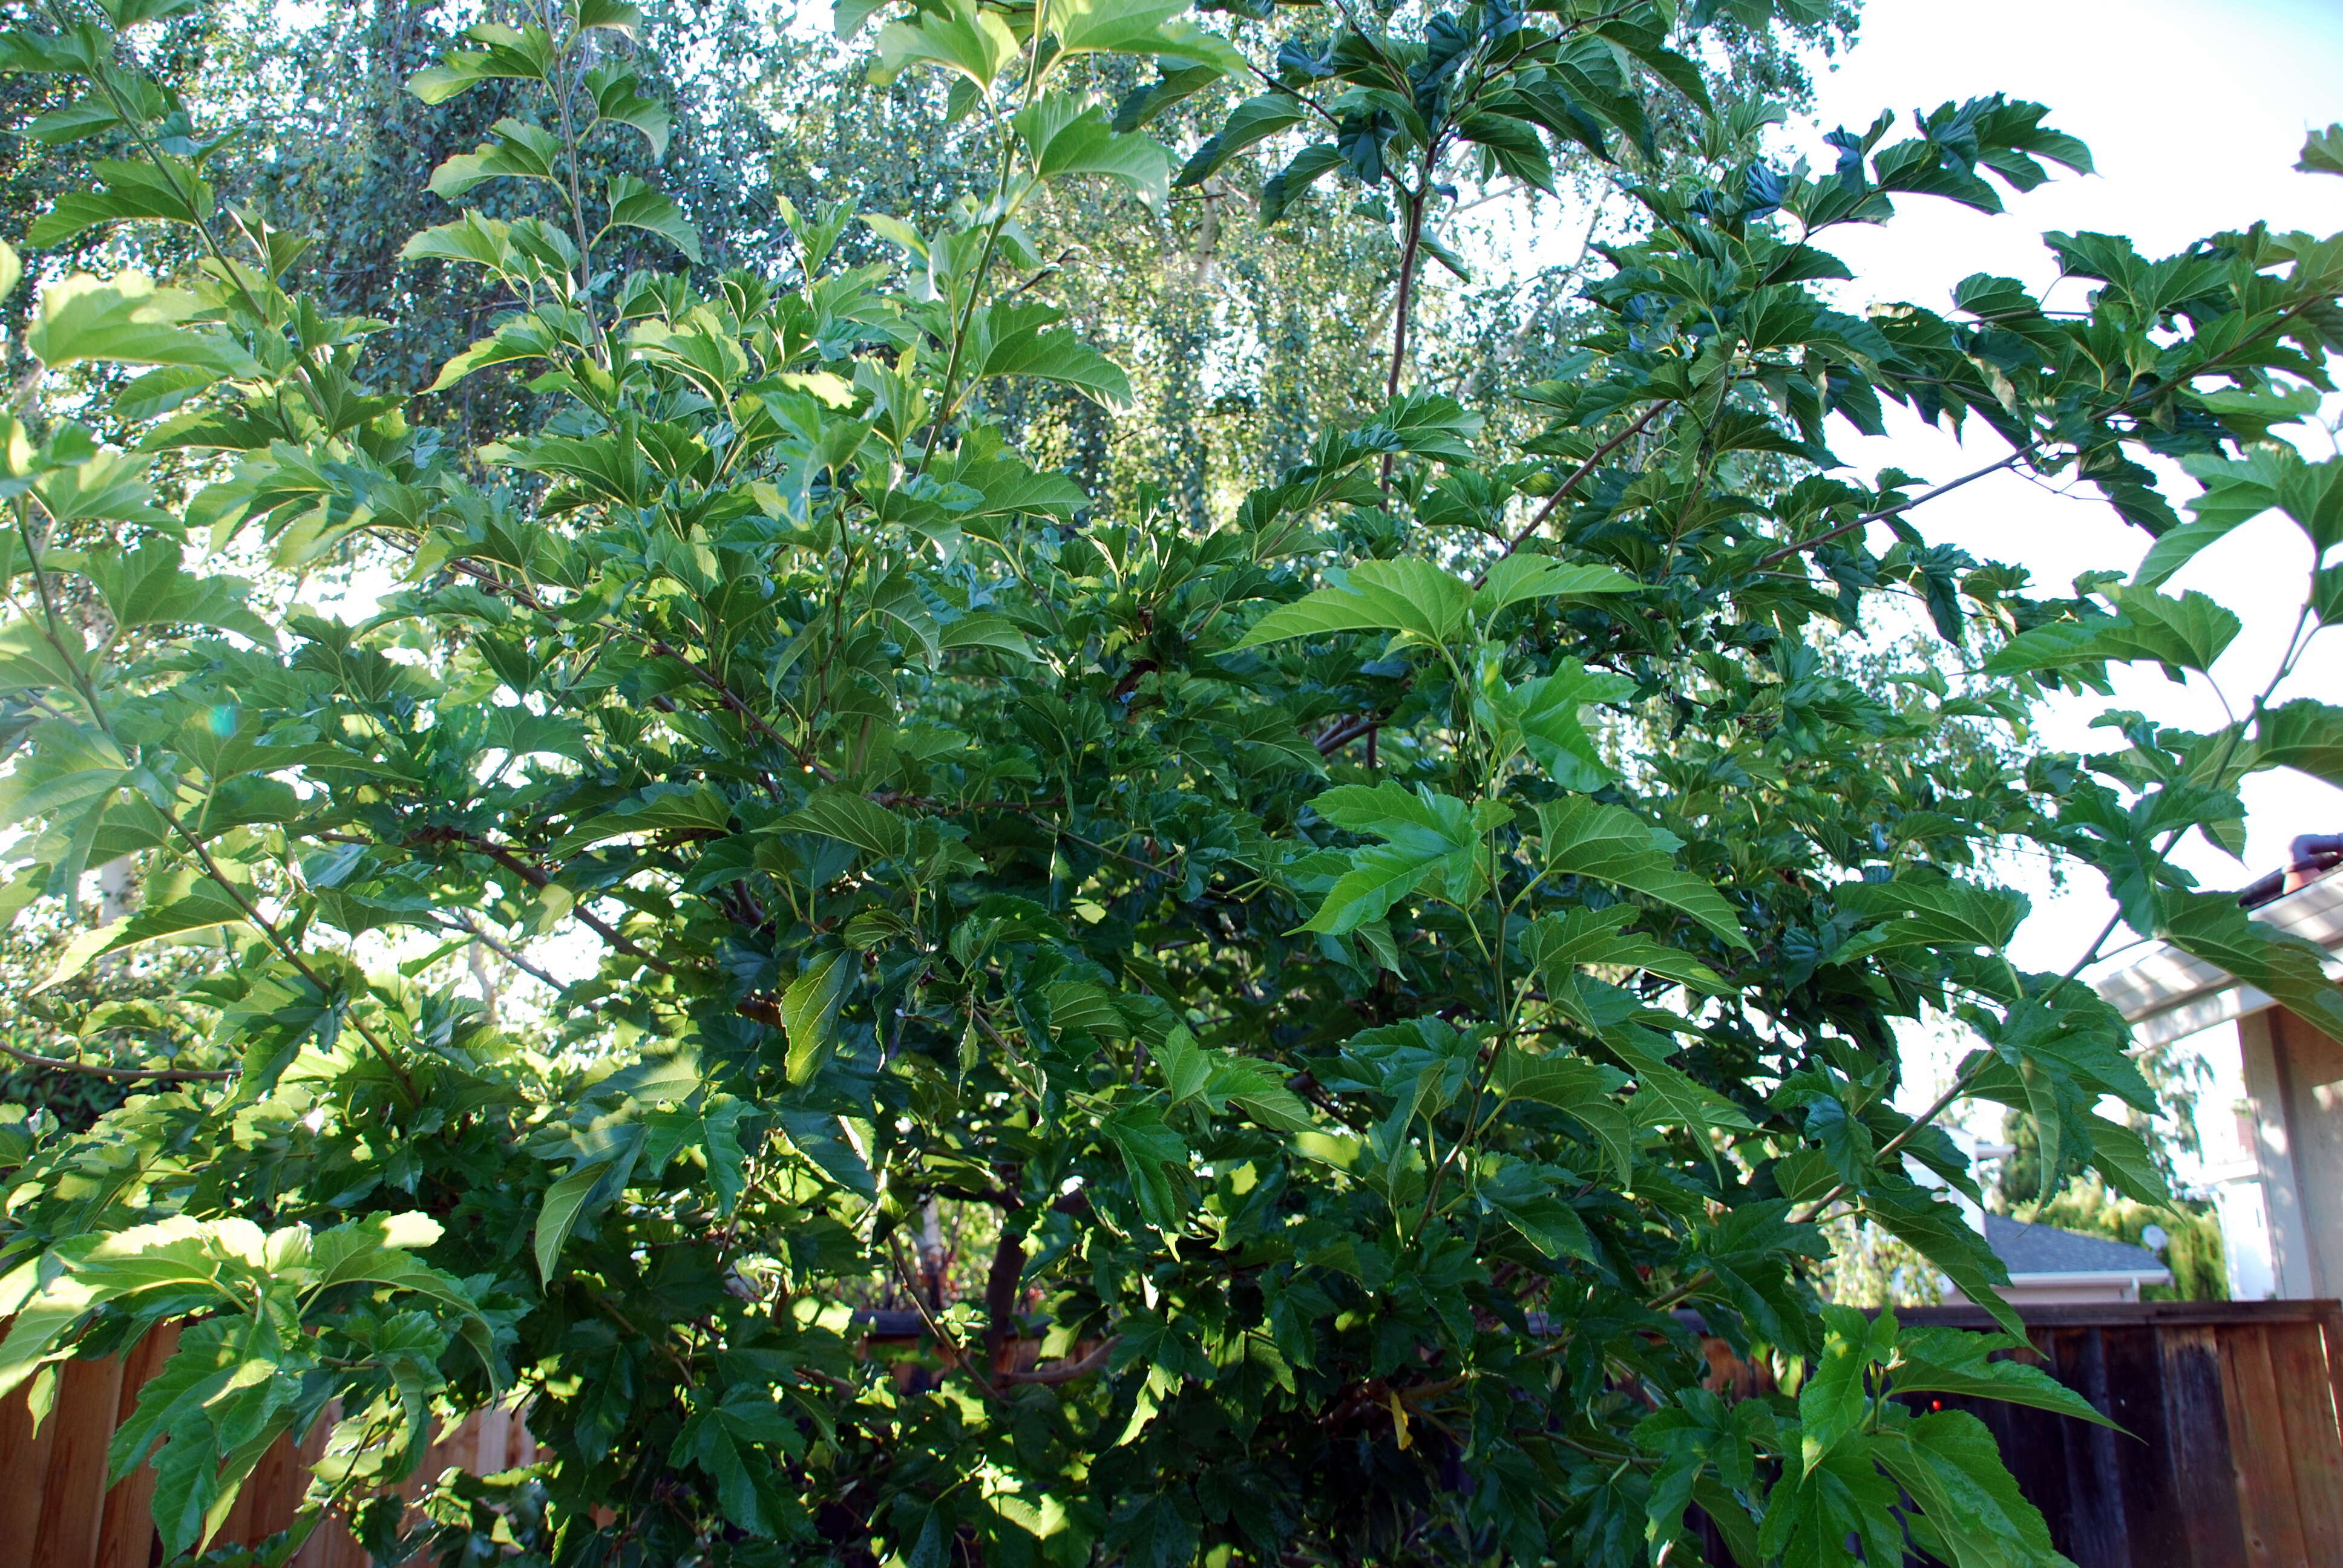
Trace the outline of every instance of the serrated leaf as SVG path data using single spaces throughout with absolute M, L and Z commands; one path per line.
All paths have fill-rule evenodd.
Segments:
M 978 315 L 970 357 L 977 377 L 1029 376 L 1075 387 L 1115 411 L 1129 406 L 1132 395 L 1127 374 L 1070 331 L 1053 325 L 1063 314 L 1053 307 L 1000 299 Z
M 697 231 L 672 199 L 630 174 L 612 175 L 607 190 L 610 211 L 608 227 L 631 227 L 658 235 L 670 242 L 695 264 L 702 259 L 701 243 Z
M 900 859 L 910 851 L 910 826 L 892 812 L 864 797 L 844 789 L 827 789 L 816 794 L 801 808 L 773 824 L 778 831 L 811 833 L 853 845 L 882 859 Z
M 1031 172 L 1038 180 L 1048 181 L 1081 175 L 1102 175 L 1118 180 L 1131 189 L 1150 210 L 1160 214 L 1169 189 L 1170 155 L 1149 136 L 1114 132 L 1101 113 L 1073 95 L 1060 94 L 1042 98 L 1015 115 L 1011 123 L 1028 149 Z
M 628 125 L 647 138 L 654 160 L 665 157 L 671 127 L 671 115 L 667 104 L 639 93 L 639 82 L 634 74 L 604 65 L 586 74 L 586 85 L 596 105 L 596 112 L 601 123 Z
M 1244 100 L 1233 109 L 1219 132 L 1203 143 L 1181 169 L 1175 183 L 1183 187 L 1197 186 L 1241 153 L 1264 140 L 1305 121 L 1309 116 L 1308 104 L 1294 93 L 1268 93 Z
M 2175 599 L 2139 587 L 2108 588 L 2119 606 L 2117 614 L 2056 623 L 2020 634 L 1986 663 L 1985 673 L 1998 675 L 2040 672 L 2105 661 L 2154 660 L 2177 669 L 2207 671 L 2241 629 L 2237 616 L 2195 589 Z
M 1397 632 L 1419 642 L 1440 647 L 1458 637 L 1468 623 L 1474 598 L 1471 584 L 1424 560 L 1361 561 L 1352 568 L 1341 584 L 1320 589 L 1297 603 L 1280 607 L 1262 618 L 1236 647 L 1242 649 L 1291 638 L 1353 630 Z
M 84 361 L 188 367 L 225 374 L 249 373 L 257 368 L 244 351 L 222 337 L 177 326 L 201 308 L 196 297 L 184 291 L 157 289 L 144 274 L 125 271 L 107 281 L 79 274 L 43 288 L 36 319 L 25 334 L 25 347 L 50 368 Z
M 1949 1559 L 1949 1568 L 2028 1568 L 2059 1560 L 2040 1512 L 2022 1494 L 2008 1472 L 1990 1430 L 1966 1412 L 1940 1412 L 1919 1417 L 1880 1433 L 1873 1444 L 1873 1456 L 1919 1504 L 1922 1515 L 1936 1530 L 1935 1553 Z
M 1562 1110 L 1588 1128 L 1618 1184 L 1624 1189 L 1632 1181 L 1635 1131 L 1633 1120 L 1614 1096 L 1627 1081 L 1625 1074 L 1612 1067 L 1558 1053 L 1535 1057 L 1513 1047 L 1498 1059 L 1491 1084 L 1504 1099 L 1530 1101 Z
M 1061 58 L 1090 53 L 1111 53 L 1143 57 L 1167 57 L 1217 68 L 1224 74 L 1243 74 L 1246 60 L 1229 42 L 1184 20 L 1191 0 L 1061 0 L 1047 10 L 1050 30 L 1057 39 Z
M 1886 918 L 1885 926 L 1864 938 L 1867 950 L 1875 951 L 1903 946 L 1918 945 L 1996 951 L 2006 949 L 2032 906 L 2026 897 L 2012 890 L 1950 880 L 1923 881 L 1907 879 L 1878 883 L 1861 882 L 1844 884 L 1836 890 L 1835 899 L 1840 907 L 1868 918 Z
M 1539 917 L 1520 937 L 1523 960 L 1559 984 L 1579 968 L 1595 966 L 1639 969 L 1695 990 L 1721 995 L 1727 988 L 1721 977 L 1696 958 L 1643 934 L 1622 930 L 1640 913 L 1634 907 L 1622 904 L 1600 910 L 1579 906 L 1559 914 Z
M 2309 699 L 2299 699 L 2264 711 L 2257 718 L 2253 756 L 2258 764 L 2288 767 L 2343 788 L 2343 709 Z
M 2338 1041 L 2343 1041 L 2343 991 L 2324 974 L 2324 950 L 2312 943 L 2255 920 L 2227 894 L 2167 891 L 2160 900 L 2156 936 L 2268 994 L 2281 1005 Z
M 935 8 L 887 25 L 878 35 L 878 55 L 870 73 L 875 84 L 886 85 L 911 64 L 930 64 L 963 77 L 980 91 L 989 90 L 1006 61 L 1019 54 L 1019 41 L 1000 14 L 980 8 L 971 0 L 945 0 Z
M 2343 123 L 2332 124 L 2323 130 L 2311 132 L 2307 138 L 2295 168 L 2300 172 L 2343 175 Z
M 1750 950 L 1733 908 L 1710 884 L 1676 867 L 1673 857 L 1679 841 L 1620 807 L 1601 804 L 1583 797 L 1567 797 L 1542 803 L 1536 809 L 1544 836 L 1543 850 L 1550 874 L 1584 876 L 1643 893 L 1685 913 L 1734 947 Z
M 975 611 L 944 624 L 939 628 L 938 647 L 942 650 L 981 648 L 1005 653 L 1031 661 L 1036 657 L 1030 641 L 1011 619 L 995 612 Z
M 427 186 L 433 194 L 453 202 L 484 181 L 499 176 L 558 181 L 564 156 L 559 138 L 548 130 L 508 116 L 497 122 L 491 129 L 496 139 L 478 147 L 474 153 L 450 156 L 434 169 Z
M 611 1171 L 611 1161 L 604 1161 L 578 1166 L 548 1188 L 542 1201 L 535 1231 L 533 1251 L 542 1283 L 550 1286 L 560 1254 L 588 1200 Z
M 1181 1198 L 1190 1150 L 1152 1105 L 1121 1105 L 1100 1121 L 1100 1131 L 1116 1150 L 1124 1162 L 1140 1211 L 1148 1223 L 1163 1231 L 1177 1231 L 1185 1221 L 1185 1206 Z
M 1483 619 L 1513 604 L 1539 598 L 1579 598 L 1634 591 L 1642 586 L 1633 578 L 1607 566 L 1563 563 L 1543 556 L 1516 553 L 1495 562 L 1473 597 L 1473 611 Z
M 850 984 L 856 971 L 856 960 L 840 950 L 819 954 L 809 961 L 782 996 L 781 1010 L 788 1048 L 785 1074 L 793 1086 L 809 1081 L 827 1060 L 837 1041 L 839 1016 Z
M 1896 1391 L 1903 1392 L 1945 1392 L 1967 1397 L 1991 1399 L 2049 1411 L 2117 1430 L 2121 1429 L 2078 1393 L 2032 1364 L 2012 1358 L 1993 1359 L 1996 1352 L 2031 1349 L 2029 1342 L 2016 1336 L 1972 1332 L 1937 1326 L 1906 1327 L 1898 1337 L 1889 1369 Z
M 1324 791 L 1311 802 L 1322 817 L 1345 829 L 1387 839 L 1386 843 L 1351 852 L 1351 869 L 1339 878 L 1305 929 L 1339 936 L 1383 917 L 1394 903 L 1414 890 L 1436 869 L 1453 888 L 1470 881 L 1486 820 L 1469 803 L 1427 790 L 1417 793 L 1388 781 L 1373 787 L 1344 786 Z

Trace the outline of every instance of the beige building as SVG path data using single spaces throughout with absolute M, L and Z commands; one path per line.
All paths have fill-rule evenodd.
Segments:
M 2124 1014 L 2141 1046 L 2184 1042 L 2217 1063 L 2234 1053 L 2237 1088 L 2235 1141 L 2218 1123 L 2204 1127 L 2211 1160 L 2205 1180 L 2215 1189 L 2230 1261 L 2232 1295 L 2239 1299 L 2343 1297 L 2343 1046 L 2215 966 L 2156 943 L 2092 982 Z M 2246 891 L 2253 918 L 2320 944 L 2332 954 L 2343 946 L 2343 859 L 2331 839 L 2298 839 L 2293 869 Z M 2329 974 L 2343 972 L 2343 962 L 2329 961 Z

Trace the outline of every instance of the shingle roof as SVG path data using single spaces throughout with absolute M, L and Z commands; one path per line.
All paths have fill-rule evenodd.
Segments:
M 1985 1216 L 1986 1240 L 2013 1276 L 2043 1273 L 2104 1272 L 2127 1275 L 2159 1272 L 2166 1267 L 2152 1252 L 2139 1247 L 2049 1226 L 2026 1223 L 1991 1213 Z

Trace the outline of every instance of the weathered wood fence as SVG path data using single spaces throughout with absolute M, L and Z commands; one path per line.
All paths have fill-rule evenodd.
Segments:
M 2043 1511 L 2057 1549 L 2080 1568 L 2343 1568 L 2343 1307 L 2333 1300 L 2236 1302 L 2153 1302 L 2023 1308 L 2037 1363 L 2124 1427 L 2129 1435 L 2030 1408 L 1930 1395 L 1926 1401 L 1971 1411 L 1990 1427 L 2022 1492 Z M 1903 1322 L 1990 1328 L 1982 1311 L 1963 1307 L 1900 1312 Z
M 0 1402 L 0 1568 L 146 1568 L 160 1556 L 149 1509 L 154 1472 L 143 1465 L 110 1490 L 106 1484 L 106 1450 L 116 1427 L 134 1411 L 138 1389 L 166 1361 L 176 1342 L 176 1328 L 152 1333 L 125 1358 L 65 1362 L 50 1416 L 35 1433 L 23 1390 Z M 215 1544 L 255 1544 L 290 1525 L 309 1481 L 308 1465 L 321 1455 L 330 1422 L 320 1422 L 303 1442 L 283 1437 L 265 1454 L 246 1483 Z M 537 1446 L 511 1412 L 478 1412 L 428 1452 L 410 1492 L 452 1465 L 480 1475 L 534 1462 Z M 371 1559 L 337 1520 L 327 1520 L 292 1559 L 293 1568 L 367 1568 Z
M 2030 1408 L 1930 1395 L 1929 1402 L 1972 1411 L 1992 1429 L 2022 1490 L 2046 1514 L 2056 1547 L 2079 1568 L 2343 1568 L 2343 1307 L 2334 1301 L 2261 1302 L 2162 1302 L 2027 1308 L 2033 1359 L 2125 1427 L 2129 1436 Z M 148 1510 L 151 1470 L 106 1488 L 106 1449 L 116 1424 L 135 1408 L 136 1391 L 170 1354 L 176 1332 L 153 1334 L 125 1359 L 67 1362 L 49 1420 L 35 1434 L 22 1392 L 0 1403 L 0 1568 L 147 1568 L 157 1550 Z M 324 1422 L 302 1444 L 282 1439 L 260 1462 L 221 1533 L 221 1543 L 254 1543 L 289 1525 L 326 1434 Z M 537 1446 L 513 1413 L 476 1414 L 427 1454 L 417 1484 L 452 1466 L 484 1475 L 533 1462 Z M 293 1559 L 295 1568 L 367 1568 L 367 1555 L 337 1523 L 328 1522 Z M 869 1313 L 875 1354 L 916 1343 L 911 1313 Z M 1904 1322 L 1989 1328 L 1984 1312 L 1966 1307 L 1905 1311 Z M 1747 1382 L 1720 1342 L 1712 1342 L 1719 1388 Z

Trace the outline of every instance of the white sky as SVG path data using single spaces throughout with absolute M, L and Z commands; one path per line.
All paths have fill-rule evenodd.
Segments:
M 2334 0 L 1974 0 L 1956 8 L 1911 0 L 1874 0 L 1855 50 L 1818 81 L 1819 126 L 1864 125 L 1882 106 L 1910 110 L 1996 89 L 2052 106 L 2049 121 L 2093 147 L 2096 176 L 2061 176 L 1992 217 L 1941 202 L 1909 202 L 1891 226 L 1835 232 L 1831 248 L 1849 262 L 1864 297 L 1942 306 L 1957 278 L 1981 269 L 2015 276 L 2039 288 L 2056 275 L 2038 233 L 2090 229 L 2128 235 L 2151 257 L 2260 217 L 2278 228 L 2343 231 L 2343 180 L 2291 170 L 2307 129 L 2343 119 L 2343 5 Z M 2133 568 L 2149 542 L 2095 497 L 2059 498 L 2016 476 L 1996 476 L 1928 506 L 1914 518 L 1926 536 L 2029 567 L 2040 584 L 2061 587 L 2083 568 Z M 2273 513 L 2208 550 L 2167 589 L 2199 588 L 2238 612 L 2246 628 L 2214 672 L 2240 708 L 2273 672 L 2311 560 L 2294 525 Z M 2235 886 L 2281 862 L 2294 834 L 2343 830 L 2343 792 L 2298 774 L 2259 774 L 2246 786 L 2248 844 L 2245 866 L 2194 841 L 2179 858 L 2210 886 Z M 2221 722 L 2219 705 L 2197 679 L 2185 691 L 2151 670 L 2118 679 L 2117 699 L 2061 702 L 2044 731 L 2059 747 L 2112 749 L 2087 720 L 2108 706 L 2133 706 L 2169 721 L 2207 728 Z M 1835 441 L 1842 457 L 1872 468 L 1892 463 L 1939 481 L 2002 455 L 1999 438 L 1979 430 L 1966 450 L 1909 420 L 1885 438 Z M 2038 911 L 2020 935 L 2021 962 L 2062 970 L 2086 947 L 2111 908 L 2091 887 L 2054 899 L 2036 887 Z M 2343 687 L 2343 641 L 2330 632 L 2280 695 L 2335 696 Z M 2318 457 L 2331 451 L 2315 430 L 2306 443 Z M 2167 493 L 2184 498 L 2197 487 L 2183 477 Z
M 2306 131 L 2343 118 L 2343 2 L 2328 0 L 1974 0 L 1956 8 L 1914 0 L 1874 0 L 1854 51 L 1818 79 L 1818 123 L 1791 126 L 1802 140 L 1841 122 L 1861 127 L 1883 106 L 1903 112 L 1996 89 L 2052 106 L 2050 122 L 2089 144 L 2099 172 L 2090 178 L 2064 175 L 1991 217 L 1943 203 L 1909 202 L 1892 226 L 1836 234 L 1831 246 L 1859 276 L 1849 305 L 1896 298 L 1940 307 L 1957 278 L 1980 269 L 2015 276 L 2039 289 L 2056 275 L 2039 232 L 2090 229 L 2128 235 L 2148 256 L 2167 254 L 2203 236 L 2264 218 L 2276 229 L 2343 230 L 2343 180 L 2292 171 Z M 2097 498 L 2062 498 L 2014 476 L 1995 476 L 1929 506 L 1914 518 L 1926 536 L 2027 566 L 2044 586 L 2064 586 L 2078 570 L 2134 567 L 2149 542 Z M 2273 672 L 2311 562 L 2308 546 L 2290 522 L 2274 513 L 2237 530 L 2167 587 L 2206 592 L 2239 613 L 2245 629 L 2214 672 L 2240 708 Z M 2248 844 L 2243 865 L 2193 839 L 2176 857 L 2211 887 L 2235 887 L 2281 863 L 2296 833 L 2343 831 L 2343 791 L 2283 770 L 2258 775 L 2244 787 Z M 2154 671 L 2118 672 L 2116 699 L 2061 700 L 2045 719 L 2042 739 L 2061 749 L 2114 749 L 2087 721 L 2108 707 L 2136 707 L 2167 721 L 2207 729 L 2223 721 L 2219 705 L 2199 678 L 2182 689 Z M 2056 893 L 2038 867 L 2013 867 L 2009 878 L 2036 899 L 2016 946 L 2026 967 L 2062 970 L 2083 951 L 2112 910 L 2095 874 L 2087 872 Z M 1842 457 L 1870 468 L 1892 464 L 1940 482 L 2001 455 L 1999 438 L 1980 430 L 1967 449 L 1907 418 L 1885 438 L 1835 440 Z M 2235 1158 L 2226 1104 L 2241 1093 L 2233 1030 L 2201 1037 L 2211 1078 L 2198 1118 L 2210 1166 Z M 1909 1101 L 1926 1099 L 1969 1041 L 1915 1030 L 1906 1043 Z M 2343 638 L 2328 632 L 2279 697 L 2343 694 Z M 2315 430 L 2299 438 L 2314 457 L 2331 455 L 2325 437 Z M 2175 502 L 2197 493 L 2194 482 L 2176 475 Z

